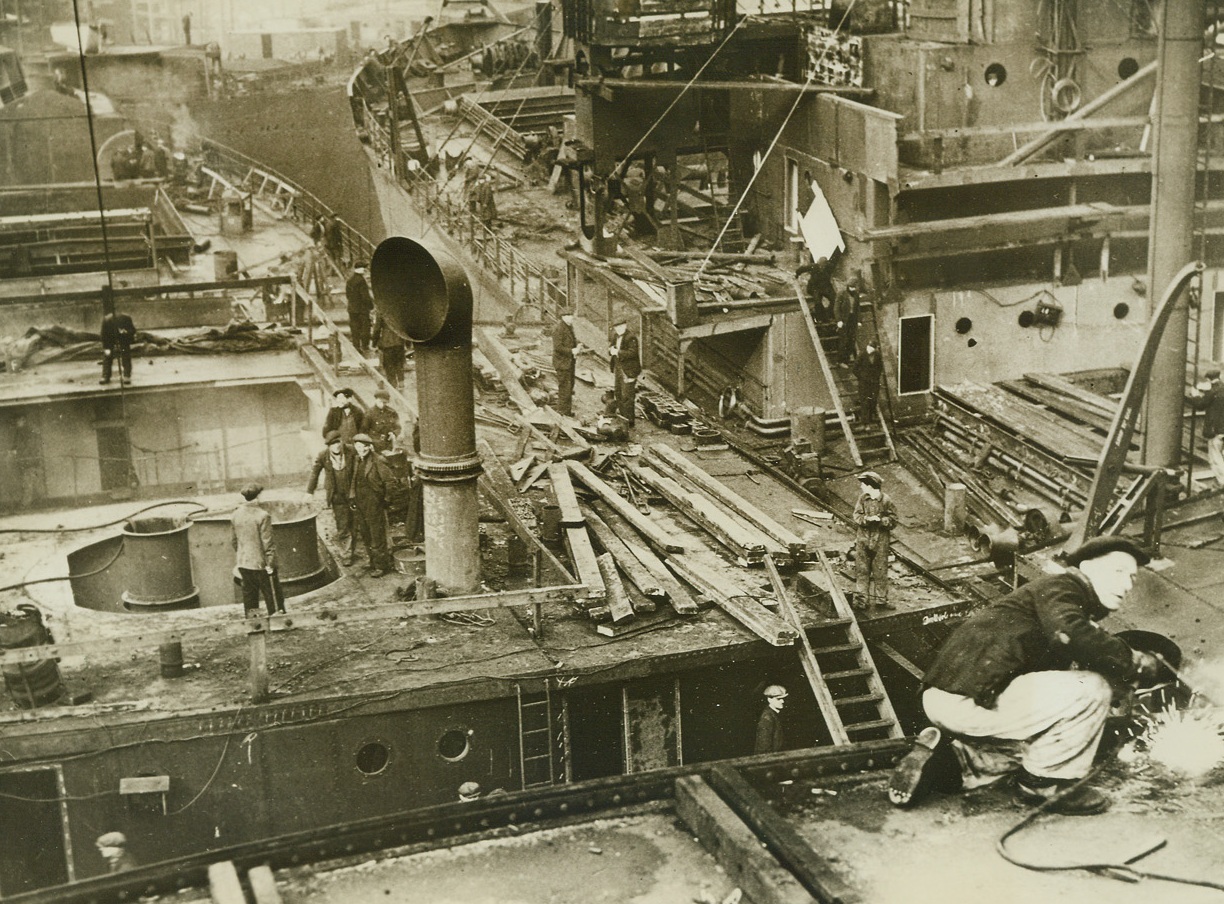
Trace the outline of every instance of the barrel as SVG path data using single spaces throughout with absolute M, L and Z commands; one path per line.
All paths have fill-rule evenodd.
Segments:
M 169 679 L 181 677 L 184 672 L 182 647 L 181 642 L 170 642 L 159 645 L 159 660 L 161 677 Z
M 546 542 L 553 543 L 561 541 L 561 511 L 560 506 L 546 502 L 541 508 L 541 537 Z
M 120 597 L 128 611 L 145 613 L 200 608 L 198 589 L 193 580 L 188 536 L 189 522 L 183 517 L 148 517 L 126 521 L 123 531 L 126 589 Z
M 3 666 L 4 681 L 10 695 L 19 707 L 28 709 L 53 703 L 63 695 L 64 691 L 57 660 L 44 659 L 31 663 L 14 663 Z M 53 639 L 43 623 L 40 611 L 34 606 L 22 603 L 14 613 L 0 613 L 0 648 L 9 649 L 37 646 L 52 643 Z

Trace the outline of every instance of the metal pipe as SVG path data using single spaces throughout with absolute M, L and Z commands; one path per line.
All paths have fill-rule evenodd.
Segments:
M 1163 18 L 1158 55 L 1157 107 L 1152 185 L 1147 297 L 1153 301 L 1160 299 L 1178 271 L 1192 260 L 1200 87 L 1200 56 L 1203 44 L 1204 4 L 1191 2 L 1167 2 L 1161 5 Z M 1179 462 L 1182 434 L 1189 313 L 1189 298 L 1179 301 L 1169 317 L 1153 363 L 1147 397 L 1143 464 L 1174 468 Z
M 476 450 L 472 355 L 473 300 L 470 283 L 462 267 L 449 254 L 400 235 L 384 240 L 373 253 L 370 270 L 375 305 L 386 326 L 414 343 L 421 447 L 414 462 L 423 485 L 426 577 L 449 595 L 470 593 L 480 585 L 480 566 L 477 483 L 482 467 Z

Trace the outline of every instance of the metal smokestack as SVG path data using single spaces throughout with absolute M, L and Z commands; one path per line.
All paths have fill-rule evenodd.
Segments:
M 472 332 L 473 300 L 469 281 L 462 267 L 449 254 L 397 235 L 384 240 L 375 251 L 369 268 L 375 305 L 386 326 L 414 343 L 421 450 L 415 462 L 423 484 L 426 575 L 448 594 L 470 593 L 480 586 L 480 565 L 477 481 L 482 467 L 476 450 L 472 363 Z

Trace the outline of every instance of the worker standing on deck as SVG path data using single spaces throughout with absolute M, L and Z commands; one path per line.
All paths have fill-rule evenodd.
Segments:
M 856 526 L 855 553 L 856 593 L 856 607 L 867 607 L 875 605 L 885 608 L 893 608 L 888 602 L 888 560 L 891 538 L 891 531 L 896 524 L 897 514 L 894 503 L 882 490 L 882 480 L 875 471 L 866 471 L 859 476 L 860 493 L 853 512 L 853 519 Z
M 374 393 L 375 405 L 365 413 L 365 431 L 374 441 L 375 451 L 381 453 L 395 448 L 401 429 L 400 417 L 397 411 L 389 406 L 390 392 L 384 389 L 379 389 Z
M 102 317 L 101 334 L 103 350 L 102 378 L 99 382 L 103 385 L 109 384 L 111 380 L 114 358 L 118 355 L 120 362 L 121 383 L 130 382 L 132 373 L 131 352 L 131 345 L 136 333 L 136 328 L 131 317 L 124 313 L 111 312 Z
M 923 679 L 923 708 L 933 725 L 920 732 L 913 750 L 897 765 L 890 782 L 889 799 L 900 807 L 914 802 L 928 786 L 947 790 L 972 789 L 1015 772 L 1017 794 L 1024 802 L 1047 805 L 1049 812 L 1071 815 L 1091 815 L 1108 809 L 1110 799 L 1081 782 L 1090 773 L 1116 688 L 1123 689 L 1143 676 L 1156 676 L 1161 666 L 1153 655 L 1133 649 L 1096 623 L 1119 608 L 1132 586 L 1139 568 L 1151 561 L 1148 552 L 1126 537 L 1095 537 L 1065 557 L 1066 572 L 1043 575 L 967 617 L 948 637 Z
M 837 294 L 835 313 L 837 320 L 838 338 L 839 366 L 848 367 L 853 364 L 857 356 L 857 339 L 859 323 L 861 296 L 861 284 L 857 276 L 853 276 Z
M 491 173 L 485 172 L 480 177 L 476 183 L 473 194 L 473 205 L 478 218 L 490 230 L 496 226 L 498 214 L 494 182 Z
M 348 496 L 355 470 L 355 453 L 352 447 L 346 444 L 338 431 L 332 431 L 325 436 L 326 448 L 316 457 L 306 492 L 312 495 L 318 487 L 319 476 L 323 474 L 325 498 L 333 514 L 336 528 L 336 543 L 345 552 L 341 562 L 346 566 L 352 566 L 356 553 L 356 534 L 353 528 L 353 518 Z
M 764 688 L 765 707 L 758 719 L 754 750 L 756 754 L 780 752 L 784 745 L 784 736 L 781 720 L 781 714 L 788 693 L 784 686 L 774 684 Z
M 397 389 L 401 389 L 403 385 L 406 351 L 404 339 L 386 324 L 384 314 L 377 312 L 373 333 L 373 341 L 379 352 L 381 369 L 388 382 Z
M 609 352 L 613 367 L 614 387 L 620 414 L 626 421 L 630 428 L 634 426 L 637 380 L 642 370 L 639 341 L 636 335 L 628 330 L 628 322 L 622 318 L 615 323 Z
M 283 613 L 285 609 L 276 566 L 276 554 L 271 515 L 256 502 L 263 489 L 259 484 L 249 484 L 240 491 L 246 503 L 236 508 L 231 518 L 232 530 L 232 544 L 236 552 L 236 565 L 240 579 L 245 616 L 250 617 L 258 614 L 259 598 L 263 597 L 269 615 Z
M 879 351 L 872 342 L 868 341 L 862 353 L 858 355 L 854 369 L 856 379 L 858 396 L 858 420 L 861 425 L 875 424 L 878 416 L 878 398 L 883 369 L 882 358 Z
M 357 458 L 354 476 L 349 493 L 350 507 L 354 516 L 354 525 L 367 551 L 371 577 L 380 577 L 394 569 L 387 538 L 387 511 L 386 500 L 392 477 L 388 467 L 374 451 L 374 440 L 364 432 L 353 439 Z
M 354 267 L 345 287 L 350 334 L 352 341 L 358 352 L 363 354 L 370 348 L 371 334 L 371 314 L 373 310 L 373 302 L 367 278 L 368 270 L 365 265 L 359 265 Z
M 1221 371 L 1214 369 L 1206 372 L 1204 376 L 1209 386 L 1204 390 L 1196 390 L 1189 395 L 1189 400 L 1195 409 L 1204 411 L 1203 436 L 1207 440 L 1209 464 L 1218 483 L 1224 486 L 1224 385 L 1221 381 Z
M 573 311 L 567 310 L 560 314 L 552 332 L 552 362 L 558 381 L 557 402 L 557 411 L 566 416 L 573 416 L 573 396 L 577 358 L 583 348 L 577 340 L 573 327 Z
M 325 419 L 322 431 L 325 438 L 333 432 L 337 432 L 345 443 L 351 444 L 355 436 L 365 430 L 365 412 L 356 404 L 353 390 L 345 386 L 334 391 L 332 405 Z

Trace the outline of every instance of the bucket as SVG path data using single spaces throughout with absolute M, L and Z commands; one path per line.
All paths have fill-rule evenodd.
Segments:
M 547 503 L 542 506 L 541 517 L 541 538 L 546 542 L 555 543 L 561 540 L 561 510 L 558 505 Z

